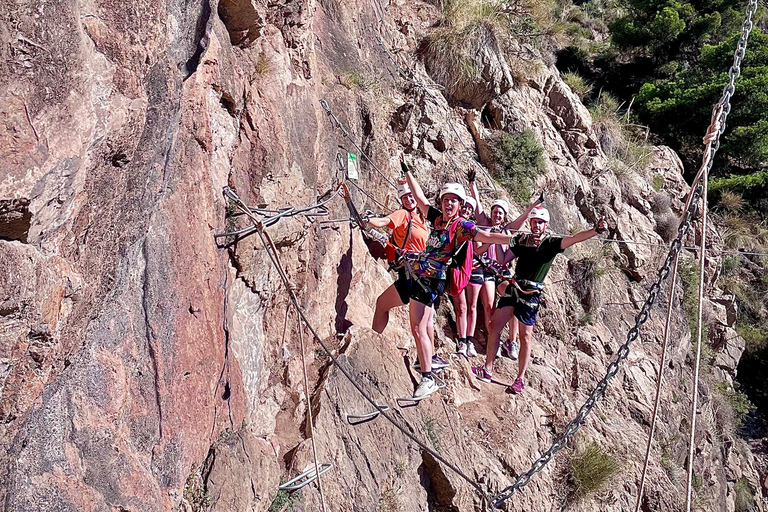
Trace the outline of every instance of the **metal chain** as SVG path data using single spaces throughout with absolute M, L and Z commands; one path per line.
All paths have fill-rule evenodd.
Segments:
M 727 117 L 731 109 L 730 101 L 735 91 L 735 82 L 741 72 L 741 64 L 745 54 L 748 38 L 753 25 L 752 20 L 758 5 L 757 0 L 749 0 L 740 38 L 734 56 L 733 64 L 729 71 L 729 83 L 725 86 L 721 99 L 713 110 L 713 125 L 717 120 L 719 127 L 712 142 L 705 153 L 702 167 L 695 178 L 684 217 L 678 229 L 678 237 L 672 242 L 664 264 L 658 272 L 658 278 L 649 289 L 648 296 L 635 320 L 635 325 L 629 330 L 625 343 L 619 348 L 616 359 L 609 365 L 605 377 L 599 382 L 574 419 L 569 422 L 564 432 L 542 456 L 534 462 L 529 470 L 518 477 L 514 484 L 505 488 L 493 498 L 493 506 L 497 507 L 514 495 L 516 491 L 529 483 L 532 477 L 543 469 L 557 452 L 564 448 L 570 439 L 578 430 L 604 393 L 610 381 L 617 373 L 621 364 L 630 354 L 630 346 L 639 336 L 641 327 L 647 322 L 663 282 L 670 272 L 675 259 L 682 249 L 682 241 L 687 235 L 692 223 L 693 218 L 698 210 L 698 203 L 702 196 L 703 190 L 702 175 L 708 174 L 712 167 L 714 156 L 720 146 L 720 137 L 725 129 Z

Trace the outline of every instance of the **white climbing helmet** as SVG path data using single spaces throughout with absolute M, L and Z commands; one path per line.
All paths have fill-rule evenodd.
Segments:
M 408 184 L 407 181 L 399 181 L 397 187 L 398 198 L 401 198 L 406 195 L 412 193 Z
M 454 183 L 451 182 L 444 184 L 440 191 L 440 201 L 445 194 L 453 194 L 457 196 L 462 202 L 466 200 L 467 196 L 464 187 L 459 183 Z
M 510 209 L 510 205 L 509 204 L 506 200 L 502 199 L 496 199 L 491 206 L 491 211 L 492 211 L 494 207 L 498 207 L 502 209 L 504 211 L 505 215 L 509 214 Z
M 477 203 L 473 196 L 467 196 L 465 200 L 465 204 L 468 204 L 472 206 L 473 211 L 475 211 L 477 208 Z
M 528 219 L 538 219 L 548 223 L 550 219 L 549 211 L 542 206 L 536 206 L 531 212 Z

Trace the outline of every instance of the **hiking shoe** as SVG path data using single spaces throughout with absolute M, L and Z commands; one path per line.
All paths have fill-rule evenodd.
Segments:
M 496 353 L 496 358 L 501 358 L 502 356 L 502 344 L 500 343 Z
M 459 342 L 458 345 L 457 349 L 457 353 L 462 356 L 467 357 L 467 352 L 468 344 L 465 342 Z
M 519 352 L 520 348 L 519 341 L 511 341 L 509 340 L 503 344 L 504 350 L 509 358 L 513 360 L 517 360 L 519 356 Z
M 413 396 L 414 399 L 421 399 L 425 398 L 435 392 L 439 389 L 437 384 L 434 379 L 427 377 L 422 377 L 421 383 L 419 385 L 416 389 Z
M 432 360 L 432 369 L 435 370 L 440 370 L 448 367 L 450 365 L 447 361 L 436 355 L 433 355 Z
M 486 370 L 484 366 L 474 366 L 471 368 L 473 373 L 477 379 L 483 382 L 490 383 L 493 376 Z
M 448 362 L 436 355 L 432 356 L 432 370 L 434 371 L 441 370 L 449 366 Z M 421 371 L 420 361 L 419 363 L 418 359 L 412 367 L 417 371 Z
M 521 393 L 524 388 L 524 380 L 521 378 L 517 378 L 514 383 L 510 386 L 510 388 L 513 394 L 517 394 Z
M 467 356 L 471 357 L 475 357 L 478 356 L 474 343 L 468 341 L 466 344 L 467 347 L 466 352 Z

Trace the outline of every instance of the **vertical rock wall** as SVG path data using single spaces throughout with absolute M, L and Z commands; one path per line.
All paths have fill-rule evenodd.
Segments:
M 330 195 L 344 175 L 335 162 L 339 146 L 355 151 L 319 104 L 323 99 L 390 180 L 398 175 L 396 151 L 405 150 L 429 193 L 447 179 L 462 179 L 475 149 L 486 165 L 490 125 L 509 131 L 532 129 L 544 147 L 548 171 L 536 184 L 547 190 L 557 232 L 590 225 L 601 213 L 610 216 L 617 237 L 659 243 L 650 177 L 661 174 L 673 212 L 678 213 L 687 190 L 676 155 L 657 147 L 647 169 L 635 176 L 617 177 L 610 169 L 588 112 L 552 69 L 542 65 L 523 72 L 486 48 L 482 94 L 460 89 L 428 94 L 399 76 L 375 39 L 379 36 L 403 50 L 394 57 L 419 80 L 431 81 L 413 51 L 439 14 L 431 3 L 314 1 L 128 2 L 65 0 L 39 3 L 15 0 L 0 6 L 0 301 L 0 443 L 0 509 L 48 511 L 268 510 L 280 479 L 298 474 L 310 460 L 306 408 L 313 407 L 319 458 L 336 466 L 323 480 L 330 510 L 474 510 L 482 505 L 472 488 L 382 419 L 352 428 L 344 417 L 370 408 L 304 332 L 311 385 L 304 389 L 297 322 L 278 277 L 257 237 L 248 237 L 227 248 L 217 247 L 213 234 L 245 225 L 242 217 L 228 216 L 221 187 L 232 186 L 247 203 L 272 208 L 307 205 Z M 407 429 L 493 493 L 511 482 L 552 440 L 578 408 L 622 343 L 664 249 L 612 244 L 608 277 L 601 282 L 601 303 L 591 323 L 580 322 L 587 297 L 572 281 L 577 266 L 594 248 L 575 248 L 553 267 L 550 306 L 542 316 L 528 393 L 513 400 L 501 388 L 477 386 L 465 361 L 453 359 L 440 398 L 392 414 Z M 383 337 L 368 330 L 376 297 L 391 281 L 384 267 L 372 261 L 359 234 L 347 225 L 293 216 L 268 229 L 311 323 L 369 394 L 387 404 L 412 392 L 414 381 L 408 367 L 415 357 L 405 311 L 396 311 Z M 658 363 L 661 321 L 655 317 L 577 443 L 597 442 L 626 460 L 616 484 L 598 498 L 570 505 L 579 510 L 624 510 L 632 504 Z M 682 312 L 677 319 L 660 434 L 645 510 L 677 510 L 685 452 L 685 413 L 690 390 L 689 335 Z M 711 421 L 703 421 L 695 468 L 705 485 L 700 497 L 704 510 L 733 510 L 736 479 L 754 480 L 749 454 L 729 444 Z M 562 457 L 530 484 L 514 505 L 536 510 L 559 510 L 567 500 Z M 373 199 L 395 207 L 393 191 L 370 164 L 362 163 L 359 184 Z M 723 340 L 717 360 L 726 379 L 738 360 L 738 346 Z M 292 505 L 294 510 L 319 510 L 318 490 L 310 485 Z M 447 323 L 438 334 L 438 347 L 446 357 L 452 350 Z M 369 197 L 353 189 L 358 207 L 382 210 Z M 332 220 L 348 215 L 340 199 L 328 203 Z M 733 327 L 723 305 L 721 332 Z M 499 374 L 509 375 L 516 366 L 504 361 Z M 494 196 L 491 182 L 483 181 L 484 195 Z

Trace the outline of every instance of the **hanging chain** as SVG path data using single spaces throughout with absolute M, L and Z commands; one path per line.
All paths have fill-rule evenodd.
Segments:
M 758 0 L 750 0 L 746 12 L 746 18 L 743 24 L 740 38 L 735 51 L 733 63 L 729 71 L 729 81 L 723 90 L 722 96 L 713 113 L 712 125 L 718 128 L 711 143 L 707 145 L 702 168 L 695 179 L 684 217 L 678 229 L 678 237 L 672 242 L 664 264 L 658 272 L 657 279 L 649 289 L 648 296 L 635 320 L 635 325 L 629 330 L 625 343 L 619 348 L 616 359 L 609 365 L 605 377 L 599 382 L 574 419 L 569 422 L 564 432 L 542 456 L 534 462 L 529 470 L 518 477 L 514 484 L 505 488 L 493 498 L 495 508 L 513 496 L 517 490 L 527 485 L 535 474 L 542 471 L 556 453 L 564 448 L 570 439 L 579 429 L 604 393 L 610 381 L 617 373 L 621 364 L 630 354 L 630 345 L 639 337 L 640 329 L 648 320 L 653 306 L 661 289 L 661 285 L 670 272 L 675 259 L 682 249 L 682 242 L 687 235 L 698 208 L 698 203 L 703 191 L 703 184 L 700 179 L 703 174 L 708 174 L 712 167 L 715 154 L 719 148 L 720 138 L 726 126 L 726 120 L 731 108 L 730 101 L 735 91 L 735 82 L 741 74 L 741 66 L 746 50 L 748 38 L 753 26 L 752 19 L 758 7 Z

